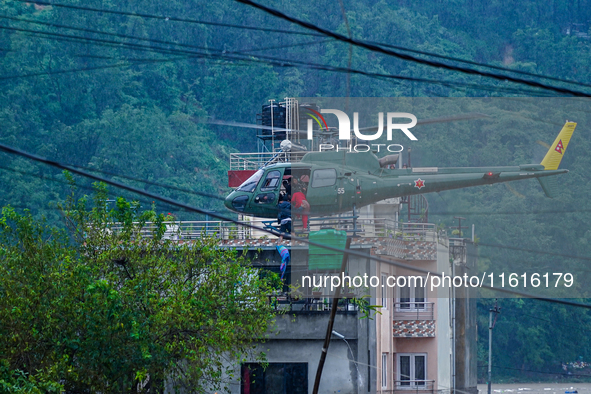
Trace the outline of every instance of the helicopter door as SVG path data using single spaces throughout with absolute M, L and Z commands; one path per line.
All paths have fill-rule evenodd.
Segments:
M 339 188 L 337 189 L 338 201 L 339 210 L 346 211 L 351 210 L 352 206 L 355 202 L 356 195 L 356 191 L 357 177 L 350 172 L 345 172 L 339 179 Z
M 337 202 L 337 172 L 335 168 L 315 169 L 312 174 L 312 178 L 310 183 L 310 187 L 308 191 L 309 201 L 312 209 L 324 210 L 330 207 L 334 207 Z
M 256 192 L 254 200 L 254 205 L 276 205 L 278 197 L 281 184 L 281 180 L 283 176 L 282 171 L 284 169 L 273 169 L 267 171 L 264 175 L 263 180 L 260 184 L 259 188 Z

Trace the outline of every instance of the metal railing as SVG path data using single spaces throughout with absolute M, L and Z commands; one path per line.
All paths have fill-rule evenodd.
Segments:
M 394 303 L 393 320 L 434 320 L 434 302 L 418 302 L 414 301 L 412 302 L 398 302 Z
M 263 152 L 259 153 L 230 153 L 230 170 L 257 170 L 264 165 L 286 162 L 299 162 L 307 152 Z
M 364 237 L 381 237 L 411 241 L 423 241 L 436 242 L 437 236 L 435 225 L 431 224 L 400 223 L 390 219 L 379 218 L 357 219 L 357 228 L 354 232 L 354 221 L 352 216 L 346 217 L 330 217 L 310 218 L 310 231 L 316 231 L 327 228 L 343 230 L 349 233 Z M 176 221 L 172 222 L 165 222 L 166 230 L 164 234 L 164 239 L 179 240 L 191 240 L 206 237 L 212 237 L 225 240 L 234 239 L 241 240 L 257 238 L 268 236 L 268 234 L 228 221 Z M 147 222 L 141 229 L 137 230 L 137 236 L 144 238 L 152 238 L 158 228 L 154 222 Z M 266 228 L 265 224 L 274 220 L 266 219 L 253 219 L 240 222 L 262 228 Z M 122 226 L 115 225 L 110 229 L 116 232 L 122 230 Z M 294 223 L 294 229 L 298 231 L 298 226 Z
M 329 312 L 332 308 L 333 299 L 331 298 L 322 296 L 305 298 L 296 298 L 292 297 L 288 294 L 283 294 L 281 295 L 268 295 L 269 303 L 274 306 L 276 311 L 289 312 Z M 337 313 L 344 314 L 356 314 L 359 310 L 359 306 L 349 298 L 341 298 L 338 303 L 337 309 Z
M 177 221 L 175 222 L 165 222 L 166 229 L 163 238 L 174 240 L 190 240 L 199 239 L 205 237 L 210 237 L 227 240 L 230 239 L 237 239 L 242 240 L 256 238 L 266 235 L 262 233 L 258 234 L 257 230 L 235 224 L 235 223 L 227 221 Z M 157 225 L 152 222 L 147 222 L 143 227 L 136 232 L 137 236 L 144 238 L 152 238 L 157 230 Z M 263 228 L 264 222 L 269 219 L 255 219 L 247 221 L 243 221 L 243 223 Z M 110 229 L 115 232 L 122 230 L 122 226 L 115 225 Z
M 386 237 L 410 241 L 422 241 L 437 242 L 437 232 L 434 224 L 426 223 L 402 223 L 391 219 L 379 218 L 359 218 L 355 221 L 353 216 L 344 216 L 342 217 L 328 217 L 310 218 L 309 223 L 310 231 L 317 231 L 326 228 L 330 228 L 365 237 Z
M 410 391 L 425 393 L 429 392 L 433 393 L 435 381 L 433 380 L 394 380 L 394 389 L 388 390 L 382 390 L 382 393 L 407 393 Z

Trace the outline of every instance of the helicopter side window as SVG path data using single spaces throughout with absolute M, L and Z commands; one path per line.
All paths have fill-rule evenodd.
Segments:
M 331 186 L 336 183 L 336 169 L 322 169 L 314 171 L 311 186 L 312 188 Z
M 261 187 L 261 191 L 269 191 L 277 189 L 277 188 L 280 184 L 281 174 L 279 171 L 270 171 L 264 181 Z
M 237 190 L 238 191 L 249 192 L 253 192 L 255 189 L 264 172 L 263 170 L 259 170 L 255 173 L 242 184 Z

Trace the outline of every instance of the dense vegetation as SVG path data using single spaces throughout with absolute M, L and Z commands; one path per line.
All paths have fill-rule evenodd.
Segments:
M 9 207 L 3 209 L 0 219 L 0 276 L 2 280 L 0 287 L 0 392 L 163 392 L 164 387 L 198 391 L 223 387 L 229 378 L 225 363 L 252 350 L 252 339 L 263 336 L 275 315 L 266 297 L 273 285 L 273 276 L 262 278 L 232 251 L 218 250 L 214 240 L 203 239 L 195 243 L 182 245 L 170 241 L 165 216 L 152 211 L 141 211 L 137 204 L 118 198 L 115 209 L 108 209 L 105 186 L 99 185 L 93 201 L 68 199 L 62 208 L 68 232 L 35 220 L 31 215 L 20 215 Z M 150 233 L 153 237 L 138 239 L 139 231 Z M 143 227 L 146 222 L 155 222 L 154 228 Z
M 431 83 L 390 80 L 311 69 L 310 64 L 348 67 L 349 46 L 321 37 L 258 31 L 175 21 L 173 17 L 304 32 L 299 28 L 232 1 L 115 3 L 108 1 L 62 2 L 85 7 L 170 16 L 169 20 L 39 5 L 18 1 L 0 3 L 0 142 L 62 162 L 101 171 L 111 177 L 208 209 L 223 210 L 219 201 L 180 191 L 179 188 L 225 195 L 229 152 L 255 150 L 254 131 L 205 124 L 207 117 L 253 123 L 262 103 L 287 96 L 462 97 L 498 97 L 510 95 L 504 88 L 518 89 L 511 95 L 553 94 L 521 86 L 427 67 L 353 48 L 350 67 L 368 72 L 435 80 Z M 588 173 L 591 163 L 585 100 L 553 111 L 551 104 L 517 110 L 507 103 L 488 114 L 494 118 L 427 129 L 413 148 L 413 165 L 470 166 L 497 164 L 520 164 L 539 160 L 539 140 L 550 143 L 567 116 L 580 123 L 562 166 L 574 170 L 559 181 L 565 195 L 555 200 L 545 199 L 536 181 L 442 193 L 429 198 L 432 221 L 453 225 L 453 216 L 465 216 L 481 240 L 481 268 L 510 271 L 512 266 L 545 272 L 559 265 L 579 274 L 576 292 L 558 294 L 565 297 L 582 292 L 586 285 L 586 259 L 560 256 L 591 256 L 588 230 L 591 188 Z M 564 33 L 574 23 L 586 23 L 591 17 L 591 9 L 582 2 L 531 0 L 519 2 L 456 0 L 450 2 L 395 1 L 344 1 L 344 16 L 339 2 L 266 2 L 287 13 L 347 35 L 347 23 L 354 38 L 376 41 L 591 84 L 591 41 Z M 509 323 L 499 325 L 495 362 L 513 369 L 495 370 L 495 376 L 524 376 L 524 370 L 548 372 L 562 361 L 591 360 L 591 348 L 584 340 L 590 317 L 586 310 L 525 301 L 505 301 L 503 316 Z M 0 205 L 10 204 L 19 211 L 27 207 L 35 218 L 45 216 L 50 223 L 59 223 L 60 216 L 55 204 L 66 196 L 68 185 L 63 175 L 56 170 L 2 153 L 0 157 Z M 174 213 L 180 219 L 201 218 L 160 204 L 156 210 Z M 550 255 L 483 246 L 496 244 L 554 253 Z M 480 308 L 480 333 L 486 337 L 487 300 Z M 169 188 L 123 179 L 122 175 L 176 187 Z M 463 105 L 449 104 L 449 112 L 464 111 Z M 237 51 L 250 55 L 239 60 L 230 59 Z M 82 196 L 89 183 L 79 178 Z M 288 61 L 299 61 L 308 67 L 292 67 Z M 532 374 L 527 379 L 542 379 L 546 374 Z M 111 198 L 129 194 L 112 190 Z M 140 199 L 144 210 L 153 203 Z M 461 82 L 480 86 L 455 86 Z M 276 59 L 271 65 L 263 55 Z

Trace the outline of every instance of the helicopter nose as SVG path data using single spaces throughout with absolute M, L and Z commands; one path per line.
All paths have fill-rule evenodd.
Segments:
M 225 197 L 224 204 L 228 209 L 233 211 L 234 210 L 232 206 L 232 201 L 234 197 L 234 193 L 230 193 L 226 198 Z
M 225 199 L 224 204 L 229 210 L 236 212 L 244 212 L 246 206 L 249 200 L 249 196 L 238 192 L 233 192 Z

